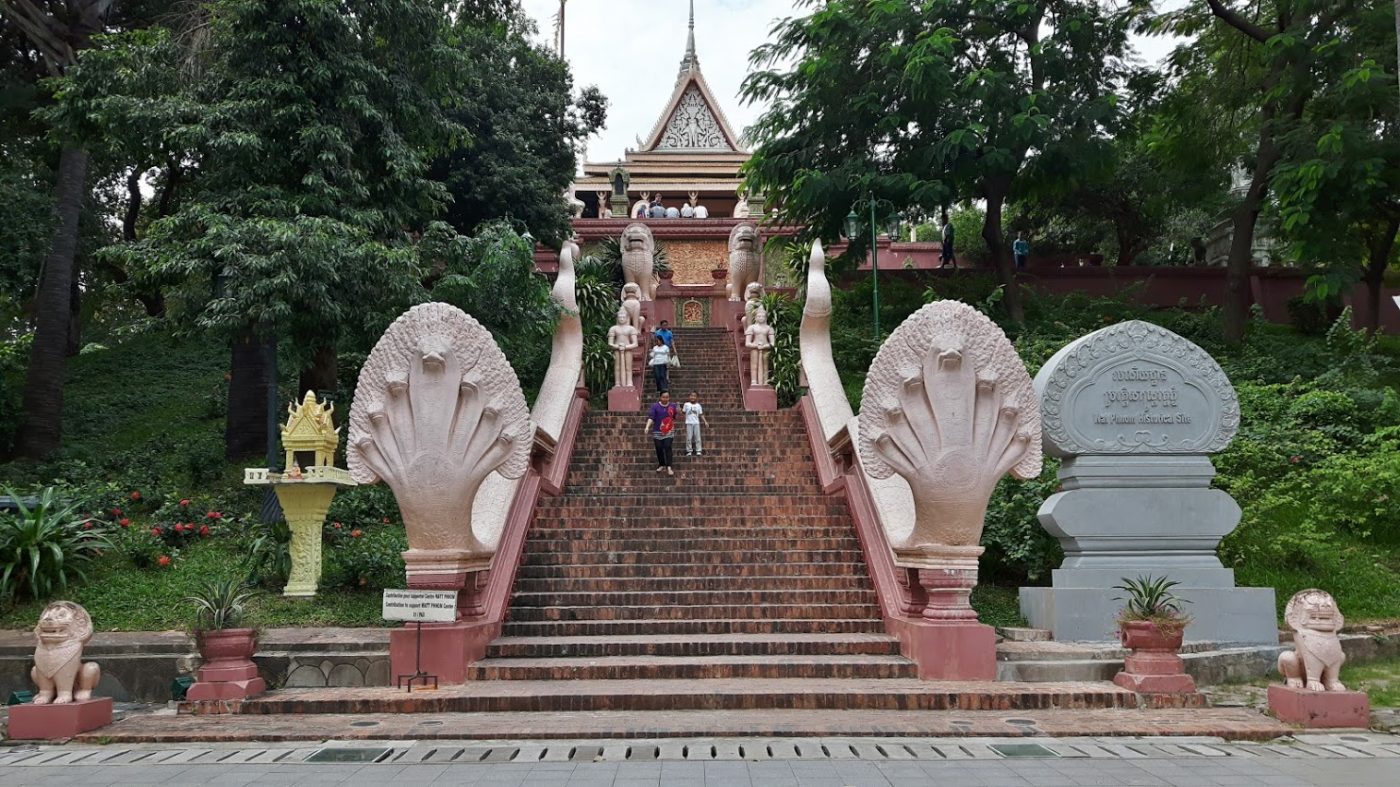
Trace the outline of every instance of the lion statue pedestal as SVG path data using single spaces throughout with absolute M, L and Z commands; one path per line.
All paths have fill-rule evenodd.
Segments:
M 82 661 L 82 650 L 93 635 L 92 619 L 82 606 L 68 601 L 57 601 L 45 608 L 35 629 L 36 645 L 32 677 L 38 689 L 31 704 L 15 705 L 9 711 L 8 738 L 18 740 L 54 740 L 71 738 L 78 734 L 105 726 L 112 722 L 113 702 L 110 697 L 91 697 L 101 677 L 101 670 L 95 663 Z
M 1346 658 L 1338 636 L 1344 621 L 1334 598 L 1323 590 L 1309 589 L 1298 592 L 1290 599 L 1285 610 L 1285 621 L 1293 631 L 1294 650 L 1281 653 L 1278 662 L 1279 672 L 1285 680 L 1285 685 L 1271 685 L 1268 689 L 1268 704 L 1271 712 L 1282 721 L 1310 728 L 1367 728 L 1369 724 L 1369 699 L 1365 693 L 1347 690 L 1338 677 Z

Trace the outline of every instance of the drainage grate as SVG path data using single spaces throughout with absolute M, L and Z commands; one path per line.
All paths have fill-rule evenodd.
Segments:
M 380 762 L 389 757 L 393 750 L 389 748 L 372 748 L 357 747 L 353 748 L 321 748 L 306 758 L 305 762 L 328 763 L 356 763 L 363 764 Z
M 1057 758 L 1061 756 L 1052 750 L 1040 744 L 992 744 L 987 747 L 1008 759 L 1031 758 Z

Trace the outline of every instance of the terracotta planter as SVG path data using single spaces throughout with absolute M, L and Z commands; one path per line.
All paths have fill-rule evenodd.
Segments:
M 716 281 L 725 281 L 728 277 L 728 270 L 725 268 L 716 268 L 711 271 L 713 279 Z
M 1184 626 L 1173 626 L 1165 631 L 1153 621 L 1138 620 L 1120 623 L 1120 636 L 1122 643 L 1133 651 L 1124 659 L 1124 669 L 1113 678 L 1115 684 L 1139 693 L 1193 695 L 1188 699 L 1178 700 L 1187 706 L 1200 703 L 1193 678 L 1184 672 L 1184 664 L 1177 654 L 1184 639 Z
M 255 651 L 256 643 L 256 631 L 251 628 L 239 628 L 199 632 L 198 639 L 200 654 L 206 664 L 231 661 L 242 662 L 250 660 Z
M 670 281 L 674 276 L 674 270 L 664 270 L 659 273 L 660 279 Z
M 1177 652 L 1181 647 L 1184 636 L 1184 627 L 1174 627 L 1170 630 L 1164 632 L 1154 621 L 1140 620 L 1120 623 L 1120 639 L 1124 646 L 1135 651 L 1164 652 Z
M 197 673 L 197 683 L 189 689 L 186 698 L 195 702 L 236 700 L 256 696 L 266 690 L 265 680 L 259 676 L 257 667 L 251 659 L 256 647 L 256 631 L 250 628 L 199 631 L 198 640 L 200 653 L 204 663 Z

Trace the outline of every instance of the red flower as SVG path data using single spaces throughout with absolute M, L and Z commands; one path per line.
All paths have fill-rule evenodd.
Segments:
M 153 526 L 150 531 L 153 536 L 160 537 L 163 535 L 163 531 L 161 527 L 157 526 Z
M 211 532 L 210 528 L 207 524 L 200 527 L 199 534 L 203 537 L 208 537 Z
M 121 518 L 118 522 L 119 525 L 124 528 L 128 527 L 130 524 L 130 519 L 126 518 Z
M 130 494 L 130 499 L 134 501 L 139 501 L 143 497 L 139 491 L 132 491 Z
M 158 565 L 162 567 L 166 567 L 170 565 L 172 559 L 167 555 L 160 555 L 157 560 Z
M 334 522 L 332 526 L 336 529 L 342 529 L 342 524 L 339 522 Z
M 181 499 L 178 504 L 182 507 L 187 507 L 191 504 L 189 499 Z
M 390 519 L 388 517 L 384 517 L 383 519 L 383 523 L 385 524 L 389 524 L 390 523 Z
M 121 516 L 121 512 L 122 513 L 120 508 L 113 508 L 112 511 L 112 515 L 115 516 Z
M 94 527 L 92 522 L 86 522 L 82 525 L 84 530 L 90 530 Z
M 362 530 L 357 528 L 352 530 L 350 534 L 352 538 L 358 538 L 362 536 Z
M 217 520 L 222 518 L 222 513 L 217 511 L 211 511 L 206 514 L 206 518 L 211 519 Z

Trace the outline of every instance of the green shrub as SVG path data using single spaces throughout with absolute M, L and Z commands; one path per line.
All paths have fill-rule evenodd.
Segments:
M 280 588 L 285 585 L 291 570 L 291 559 L 290 550 L 291 532 L 287 523 L 283 520 L 268 522 L 254 516 L 246 521 L 243 531 L 246 553 L 245 565 L 247 584 L 269 588 Z
M 33 599 L 43 599 L 68 590 L 70 582 L 86 580 L 85 566 L 103 550 L 111 547 L 110 541 L 100 532 L 92 519 L 79 513 L 80 503 L 60 501 L 53 486 L 41 491 L 33 505 L 28 505 L 18 493 L 7 489 L 7 494 L 17 502 L 18 511 L 0 517 L 0 597 L 11 598 L 24 594 Z
M 339 587 L 377 589 L 403 587 L 405 577 L 402 554 L 407 548 L 406 533 L 403 528 L 393 525 L 373 525 L 360 528 L 352 528 L 345 524 L 332 523 L 326 535 L 323 550 L 323 573 L 321 583 L 326 589 Z
M 990 499 L 981 542 L 986 548 L 982 561 L 986 578 L 991 581 L 1007 583 L 1042 582 L 1048 579 L 1051 570 L 1058 567 L 1063 557 L 1058 541 L 1048 534 L 1038 521 L 1037 513 L 1044 500 L 1060 486 L 1057 478 L 1058 462 L 1048 459 L 1040 477 L 1024 482 L 1006 478 L 999 483 Z

